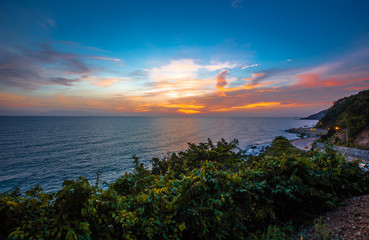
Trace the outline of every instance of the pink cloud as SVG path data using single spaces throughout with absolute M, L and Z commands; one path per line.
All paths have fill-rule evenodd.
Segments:
M 216 87 L 221 90 L 222 89 L 226 86 L 228 85 L 228 83 L 226 79 L 227 76 L 229 72 L 228 70 L 225 70 L 221 72 L 222 73 L 217 74 L 216 79 L 217 80 Z
M 325 78 L 321 77 L 319 73 L 304 73 L 293 76 L 299 80 L 292 86 L 301 87 L 313 88 L 316 87 L 334 87 L 347 86 L 353 83 L 358 82 L 364 81 L 369 79 L 369 75 L 368 77 L 358 77 L 354 76 L 351 74 L 349 74 L 338 76 L 329 77 Z
M 262 72 L 258 72 L 260 73 L 251 73 L 251 77 L 245 78 L 243 79 L 249 81 L 250 81 L 254 80 L 263 76 L 265 74 Z
M 228 70 L 225 70 L 216 75 L 216 79 L 217 81 L 216 86 L 219 91 L 216 93 L 218 97 L 219 96 L 226 96 L 226 94 L 224 92 L 224 87 L 228 85 L 226 78 L 229 72 Z

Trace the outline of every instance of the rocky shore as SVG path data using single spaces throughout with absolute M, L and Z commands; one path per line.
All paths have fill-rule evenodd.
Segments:
M 308 128 L 304 128 L 300 127 L 302 128 L 294 128 L 286 130 L 286 132 L 288 132 L 298 134 L 302 137 L 319 137 L 323 135 L 327 134 L 328 130 L 327 129 L 313 128 L 315 127 Z

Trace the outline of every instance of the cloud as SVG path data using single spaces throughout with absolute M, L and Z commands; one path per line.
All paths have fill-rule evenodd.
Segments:
M 285 64 L 293 61 L 293 59 L 287 59 L 287 60 L 280 62 L 283 63 Z
M 326 63 L 293 75 L 295 81 L 291 85 L 294 87 L 315 88 L 320 87 L 328 88 L 329 87 L 348 87 L 349 90 L 351 85 L 355 85 L 354 89 L 355 88 L 360 89 L 364 86 L 366 86 L 369 80 L 369 51 L 362 50 L 348 55 L 339 60 L 332 62 Z
M 71 41 L 60 41 L 58 42 L 65 45 L 74 46 L 75 46 L 83 48 L 87 50 L 102 52 L 109 52 L 109 51 L 101 49 L 96 47 L 90 46 L 85 46 L 85 44 L 83 43 Z
M 223 71 L 218 74 L 217 73 L 216 80 L 217 80 L 216 87 L 221 90 L 222 89 L 227 85 L 228 85 L 228 83 L 226 79 L 227 76 L 229 72 L 228 70 L 225 70 Z
M 247 68 L 260 66 L 262 64 L 250 64 L 252 65 L 247 65 L 242 67 L 242 69 L 247 69 Z
M 16 47 L 0 47 L 0 91 L 5 92 L 11 89 L 7 94 L 0 95 L 1 106 L 58 109 L 91 109 L 127 114 L 142 113 L 151 114 L 222 114 L 238 114 L 242 116 L 260 116 L 267 113 L 276 116 L 297 116 L 304 112 L 319 110 L 329 107 L 332 101 L 369 87 L 369 55 L 362 52 L 343 57 L 334 62 L 329 62 L 311 67 L 298 68 L 287 65 L 282 69 L 267 69 L 250 73 L 240 70 L 241 66 L 231 62 L 203 62 L 193 59 L 177 59 L 151 68 L 133 69 L 129 66 L 127 72 L 111 76 L 107 75 L 108 71 L 97 68 L 92 64 L 101 61 L 108 61 L 116 66 L 121 63 L 120 59 L 101 56 L 75 54 L 58 50 L 55 46 L 44 44 L 26 48 Z M 43 87 L 52 97 L 42 96 L 42 91 L 27 91 Z M 241 67 L 245 69 L 259 66 L 258 63 Z M 18 92 L 23 89 L 24 96 L 10 93 Z M 127 82 L 123 89 L 121 82 Z M 238 66 L 238 71 L 232 69 Z
M 13 107 L 18 107 L 16 108 L 23 107 L 28 107 L 33 105 L 35 104 L 26 97 L 21 95 L 8 93 L 0 92 L 0 106 Z
M 216 86 L 219 91 L 218 94 L 220 96 L 225 96 L 224 89 L 228 84 L 226 78 L 229 72 L 228 70 L 225 70 L 216 75 L 216 79 L 217 81 Z
M 56 50 L 51 44 L 40 44 L 40 45 L 24 47 L 0 47 L 0 88 L 8 87 L 19 88 L 25 90 L 35 90 L 42 86 L 55 84 L 57 85 L 72 86 L 87 75 L 97 71 L 97 68 L 86 62 L 87 59 L 94 59 L 120 62 L 120 59 L 101 56 L 80 55 Z M 93 85 L 97 85 L 105 87 L 110 85 L 119 80 L 114 80 L 111 78 L 100 78 L 100 81 L 95 81 Z
M 200 109 L 206 107 L 202 105 L 183 104 L 164 104 L 166 105 L 162 105 L 162 107 L 169 108 L 179 108 L 194 109 Z
M 232 7 L 236 8 L 240 7 L 238 6 L 244 1 L 242 0 L 234 0 L 231 5 Z
M 51 66 L 54 68 L 60 69 L 68 73 L 85 74 L 92 72 L 92 69 L 86 64 L 82 61 L 82 56 L 70 53 L 57 51 L 49 44 L 42 44 L 38 49 L 26 48 L 20 49 L 21 53 L 20 58 L 23 58 L 22 61 L 29 63 L 33 61 L 37 64 L 43 65 L 43 67 L 47 64 L 49 68 Z
M 231 107 L 234 109 L 245 109 L 252 108 L 269 107 L 273 107 L 281 105 L 281 103 L 279 102 L 256 102 L 258 103 L 254 103 L 243 105 L 244 106 L 239 106 Z
M 119 81 L 119 79 L 109 78 L 105 78 L 107 79 L 103 79 L 97 82 L 93 83 L 93 85 L 97 86 L 108 87 L 114 84 L 114 83 Z
M 55 29 L 56 28 L 56 24 L 55 20 L 50 17 L 46 16 L 41 16 L 39 17 L 41 18 L 35 17 L 39 19 L 28 19 L 29 22 L 34 22 L 38 25 L 47 30 L 51 29 Z M 32 17 L 34 17 L 39 15 L 41 13 L 35 13 L 35 16 Z M 25 23 L 23 24 L 27 24 L 29 23 Z M 42 13 L 41 15 L 43 15 Z
M 277 69 L 270 69 L 262 72 L 251 73 L 251 77 L 244 78 L 244 80 L 249 81 L 242 87 L 245 89 L 252 89 L 260 87 L 265 86 L 271 85 L 277 82 L 279 80 L 273 79 L 277 75 L 284 71 L 282 71 Z M 264 82 L 267 81 L 269 82 Z
M 264 70 L 261 72 L 257 72 L 251 73 L 251 77 L 244 78 L 244 80 L 248 81 L 248 82 L 247 86 L 251 87 L 249 86 L 266 85 L 262 82 L 268 81 L 269 85 L 274 84 L 272 83 L 278 84 L 276 83 L 283 84 L 283 83 L 286 85 L 290 84 L 294 79 L 293 79 L 292 75 L 302 70 L 301 68 L 297 68 L 283 69 L 271 68 L 273 69 L 268 69 Z
M 159 67 L 155 67 L 149 70 L 148 70 L 150 74 L 152 79 L 157 82 L 170 80 L 183 79 L 193 79 L 197 78 L 198 71 L 203 70 L 207 71 L 212 72 L 223 69 L 229 69 L 233 68 L 237 66 L 237 64 L 232 64 L 227 62 L 221 63 L 215 63 L 206 65 L 202 65 L 198 63 L 195 59 L 181 59 L 179 60 L 173 60 L 167 65 Z
M 92 85 L 97 86 L 105 87 L 109 87 L 115 83 L 118 82 L 124 81 L 128 81 L 128 79 L 118 78 L 107 78 L 92 76 L 85 76 L 83 79 L 84 81 L 91 82 Z
M 139 70 L 132 71 L 128 73 L 127 72 L 127 76 L 138 81 L 146 81 L 149 77 L 149 72 L 141 69 L 137 69 Z
M 96 59 L 105 60 L 119 62 L 122 60 L 118 58 L 114 58 L 102 56 L 88 56 L 88 57 Z
M 328 87 L 347 86 L 353 84 L 351 83 L 360 82 L 365 82 L 369 81 L 369 75 L 366 77 L 354 77 L 350 75 L 348 75 L 334 76 L 325 78 L 321 77 L 318 73 L 302 73 L 304 74 L 295 75 L 295 76 L 298 80 L 294 85 L 294 86 L 301 87 L 313 88 L 318 87 Z
M 225 62 L 226 63 L 215 63 L 208 65 L 202 65 L 201 69 L 202 68 L 203 68 L 207 70 L 212 72 L 215 71 L 223 69 L 230 69 L 234 68 L 238 66 L 238 64 Z
M 57 27 L 56 26 L 55 20 L 50 18 L 46 18 L 46 22 L 49 23 L 47 24 L 53 28 Z
M 72 86 L 73 84 L 74 83 L 79 81 L 79 79 L 78 78 L 72 79 L 65 78 L 59 77 L 55 78 L 50 78 L 50 82 L 61 85 L 68 86 Z
M 170 62 L 170 64 L 162 66 L 163 67 L 155 67 L 150 70 L 150 73 L 153 80 L 157 82 L 169 80 L 182 79 L 192 79 L 196 78 L 196 73 L 201 67 L 200 65 L 196 64 L 194 59 L 184 59 L 180 60 L 174 60 Z
M 156 67 L 146 70 L 147 73 L 151 82 L 146 84 L 149 88 L 149 89 L 145 91 L 145 95 L 149 97 L 166 98 L 193 97 L 208 94 L 214 91 L 214 71 L 220 70 L 227 71 L 226 69 L 236 68 L 237 64 L 225 62 L 212 62 L 209 64 L 200 64 L 200 61 L 193 59 L 181 59 L 179 60 L 172 60 L 167 64 L 160 67 Z M 134 74 L 141 78 L 142 73 L 140 72 Z M 198 77 L 202 75 L 202 79 Z
M 262 77 L 266 74 L 263 72 L 257 72 L 255 73 L 251 73 L 251 77 L 245 78 L 244 79 L 244 80 L 251 81 L 255 81 L 256 84 L 258 80 L 262 80 Z

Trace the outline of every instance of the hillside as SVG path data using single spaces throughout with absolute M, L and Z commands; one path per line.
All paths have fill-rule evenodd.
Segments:
M 369 149 L 369 90 L 365 90 L 351 96 L 342 98 L 336 101 L 333 106 L 328 109 L 326 115 L 318 122 L 317 126 L 330 129 L 327 135 L 323 140 L 328 140 L 334 143 L 334 144 L 360 148 Z
M 303 120 L 319 120 L 323 118 L 327 112 L 328 110 L 326 109 L 324 110 L 323 110 L 317 113 L 311 115 L 307 117 L 301 118 Z

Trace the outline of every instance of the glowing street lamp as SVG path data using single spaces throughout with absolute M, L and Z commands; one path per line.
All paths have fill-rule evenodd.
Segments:
M 335 130 L 339 130 L 339 127 L 337 126 L 336 125 Z

